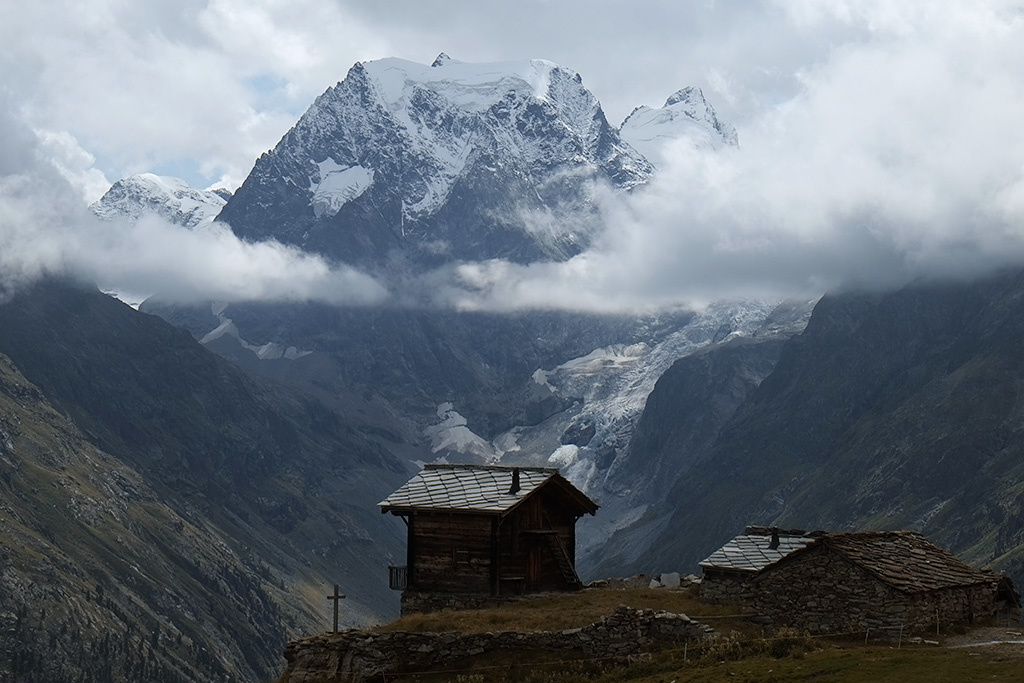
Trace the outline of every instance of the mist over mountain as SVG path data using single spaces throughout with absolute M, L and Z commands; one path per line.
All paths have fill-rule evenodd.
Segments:
M 633 427 L 659 374 L 677 358 L 725 337 L 754 336 L 781 302 L 774 298 L 726 301 L 699 311 L 680 306 L 594 314 L 582 289 L 576 303 L 553 300 L 541 310 L 490 311 L 452 305 L 453 282 L 474 290 L 488 286 L 473 279 L 475 263 L 487 268 L 516 263 L 525 269 L 571 263 L 605 235 L 603 196 L 628 197 L 655 176 L 654 167 L 607 123 L 599 104 L 577 74 L 547 61 L 465 65 L 442 55 L 429 67 L 391 58 L 355 65 L 344 81 L 323 94 L 272 151 L 263 157 L 217 218 L 248 239 L 280 239 L 360 267 L 393 286 L 392 299 L 382 306 L 340 309 L 317 305 L 236 303 L 190 308 L 156 296 L 142 308 L 188 328 L 202 343 L 251 370 L 328 393 L 345 388 L 380 398 L 422 435 L 438 456 L 489 461 L 556 462 L 592 491 L 615 490 Z M 681 138 L 710 151 L 736 144 L 736 131 L 720 120 L 698 89 L 682 89 L 661 110 L 637 109 L 629 129 L 650 153 Z M 799 332 L 807 316 L 796 315 L 785 333 Z M 566 435 L 581 430 L 587 441 Z

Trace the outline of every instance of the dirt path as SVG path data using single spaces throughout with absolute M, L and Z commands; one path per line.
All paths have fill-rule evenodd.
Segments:
M 942 646 L 950 648 L 962 648 L 1006 645 L 1024 654 L 1024 628 L 1017 627 L 984 627 L 972 629 L 966 634 L 953 636 L 943 639 Z

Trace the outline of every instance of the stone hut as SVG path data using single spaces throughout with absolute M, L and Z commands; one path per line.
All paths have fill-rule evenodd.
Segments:
M 809 533 L 802 530 L 773 528 L 761 526 L 748 526 L 741 535 L 735 537 L 700 563 L 703 575 L 700 587 L 700 597 L 708 602 L 721 603 L 740 603 L 745 583 L 759 572 L 797 550 L 803 548 L 814 539 L 812 534 L 820 535 L 821 531 Z
M 486 604 L 495 598 L 531 592 L 573 590 L 583 586 L 575 569 L 575 524 L 582 515 L 595 513 L 599 507 L 553 468 L 431 464 L 379 504 L 382 512 L 401 516 L 408 526 L 406 566 L 391 568 L 391 588 L 403 590 L 402 613 L 450 607 L 467 607 Z
M 743 609 L 775 624 L 805 629 L 812 633 L 850 633 L 876 629 L 907 632 L 934 630 L 941 626 L 972 623 L 977 619 L 998 617 L 1019 618 L 1020 601 L 1009 578 L 971 567 L 918 534 L 906 531 L 842 533 L 820 536 L 761 571 L 747 582 L 743 595 Z

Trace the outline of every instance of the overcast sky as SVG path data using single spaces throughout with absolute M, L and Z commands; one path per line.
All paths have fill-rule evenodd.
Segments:
M 470 62 L 547 58 L 579 72 L 615 126 L 638 104 L 657 106 L 681 86 L 699 85 L 722 118 L 737 126 L 741 147 L 721 155 L 699 154 L 682 143 L 653 186 L 632 204 L 608 201 L 614 226 L 598 248 L 567 265 L 520 268 L 501 263 L 469 264 L 459 272 L 467 305 L 510 307 L 592 298 L 594 307 L 813 291 L 847 282 L 897 285 L 919 275 L 971 274 L 1022 260 L 1024 232 L 1024 3 L 1007 1 L 815 0 L 704 2 L 589 0 L 518 0 L 514 2 L 270 0 L 93 0 L 22 2 L 0 0 L 1 174 L 1 268 L 25 267 L 58 269 L 77 256 L 61 251 L 59 236 L 47 250 L 29 250 L 16 237 L 62 221 L 53 215 L 28 229 L 31 184 L 16 181 L 54 169 L 72 186 L 54 208 L 95 199 L 116 179 L 142 170 L 183 177 L 198 187 L 238 186 L 260 154 L 272 147 L 320 92 L 344 77 L 353 62 L 395 56 L 428 64 L 441 51 Z M 268 277 L 267 292 L 292 276 L 285 263 L 309 272 L 300 253 L 260 262 L 221 235 L 221 244 L 245 264 L 234 277 Z M 376 284 L 323 264 L 323 279 L 306 282 L 292 297 L 344 282 L 360 290 L 351 298 L 376 300 Z M 135 286 L 146 284 L 145 273 L 126 268 L 124 252 L 92 256 L 86 272 L 133 271 Z M 174 236 L 184 264 L 205 247 Z M 184 265 L 153 284 L 196 277 Z M 138 234 L 135 249 L 146 249 L 148 234 Z

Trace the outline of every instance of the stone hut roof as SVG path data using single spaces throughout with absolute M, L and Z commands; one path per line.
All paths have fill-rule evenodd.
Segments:
M 802 530 L 778 530 L 778 547 L 772 548 L 772 529 L 765 527 L 748 527 L 745 534 L 734 537 L 721 548 L 699 563 L 702 568 L 756 573 L 796 551 L 803 548 L 815 539 Z
M 556 468 L 532 467 L 519 467 L 434 463 L 425 465 L 424 469 L 379 504 L 383 513 L 390 512 L 397 514 L 419 510 L 496 514 L 505 514 L 543 486 L 554 486 L 570 498 L 584 512 L 594 514 L 598 506 L 563 477 Z M 515 480 L 519 486 L 512 485 Z
M 917 533 L 904 531 L 884 532 L 856 532 L 831 534 L 819 537 L 793 553 L 769 571 L 817 549 L 838 553 L 864 569 L 882 582 L 906 593 L 923 592 L 953 587 L 999 582 L 1003 577 L 970 566 Z

